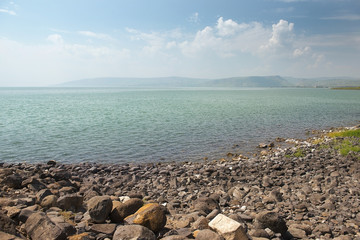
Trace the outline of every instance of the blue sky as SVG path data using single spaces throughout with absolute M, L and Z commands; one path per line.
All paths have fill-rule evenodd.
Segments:
M 0 86 L 47 86 L 63 82 L 85 78 L 100 77 L 156 77 L 175 76 L 209 78 L 258 75 L 277 75 L 299 77 L 345 76 L 360 77 L 360 0 L 257 0 L 249 1 L 227 0 L 218 1 L 208 0 L 87 0 L 24 0 L 12 1 L 0 0 Z

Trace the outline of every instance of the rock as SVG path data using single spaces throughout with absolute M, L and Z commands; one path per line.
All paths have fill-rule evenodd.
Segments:
M 57 163 L 55 160 L 49 160 L 47 163 L 47 165 L 54 167 Z
M 108 196 L 95 196 L 88 201 L 87 205 L 88 211 L 92 221 L 96 223 L 103 223 L 108 217 L 112 209 L 112 202 L 110 197 Z
M 2 231 L 0 231 L 0 239 L 3 240 L 22 240 L 22 238 L 20 238 L 14 235 L 6 233 Z
M 126 225 L 124 226 L 119 226 L 116 230 L 114 234 L 112 239 L 115 240 L 131 240 L 135 239 L 148 240 L 156 240 L 156 236 L 155 235 L 152 231 L 145 227 L 140 225 Z
M 208 229 L 204 229 L 204 230 L 197 231 L 195 239 L 200 240 L 222 240 L 225 238 L 223 238 L 213 231 Z
M 284 220 L 278 214 L 274 212 L 265 211 L 260 213 L 259 213 L 256 218 L 257 222 L 260 223 L 261 228 L 266 229 L 264 228 L 268 228 L 277 233 L 285 234 L 287 230 L 288 229 Z
M 209 224 L 209 227 L 214 230 L 227 240 L 248 240 L 250 239 L 246 232 L 245 228 L 239 223 L 236 221 L 222 214 L 218 214 Z
M 58 198 L 54 195 L 49 195 L 47 196 L 43 199 L 42 200 L 40 204 L 40 206 L 46 209 L 53 207 L 54 207 L 58 204 L 57 203 Z
M 92 232 L 99 233 L 103 233 L 107 235 L 111 235 L 112 236 L 116 229 L 117 225 L 115 224 L 93 224 L 90 229 Z
M 328 234 L 332 234 L 332 232 L 330 228 L 327 224 L 320 224 L 316 226 L 313 231 L 314 233 L 318 232 L 322 235 Z
M 91 236 L 89 232 L 82 232 L 84 233 L 74 235 L 69 237 L 68 236 L 68 240 L 91 240 L 94 238 L 92 237 Z
M 295 238 L 302 239 L 307 238 L 306 232 L 303 230 L 298 228 L 292 227 L 291 226 L 288 230 L 289 233 Z
M 253 237 L 264 238 L 270 238 L 269 234 L 268 233 L 268 232 L 263 229 L 256 229 L 252 230 L 249 234 Z
M 71 210 L 75 212 L 81 208 L 82 208 L 83 201 L 83 197 L 76 194 L 69 194 L 71 195 L 66 195 L 59 198 L 58 198 L 57 202 L 57 206 L 62 209 L 65 210 Z
M 124 203 L 117 202 L 115 207 L 114 205 L 110 215 L 110 217 L 111 221 L 117 223 L 121 222 L 128 216 L 135 213 L 138 210 L 143 206 L 143 202 L 141 199 L 133 198 L 128 200 Z
M 32 214 L 27 220 L 25 224 L 25 229 L 28 235 L 31 239 L 42 240 L 65 240 L 66 238 L 66 234 L 64 230 L 50 220 L 45 214 L 41 212 L 37 212 L 37 213 Z
M 10 234 L 15 235 L 17 234 L 16 227 L 17 226 L 15 222 L 6 215 L 0 212 L 0 230 L 6 233 Z
M 194 225 L 192 225 L 194 229 L 201 230 L 210 228 L 209 227 L 209 221 L 206 217 L 202 216 L 201 216 L 192 224 Z
M 18 216 L 18 220 L 24 223 L 25 223 L 30 216 L 34 213 L 36 213 L 37 207 L 35 206 L 30 206 L 32 207 L 28 207 L 21 210 Z
M 37 203 L 41 203 L 42 200 L 47 196 L 52 195 L 52 192 L 48 189 L 41 189 L 40 191 L 36 193 L 36 201 Z
M 166 209 L 162 206 L 156 203 L 149 203 L 140 208 L 136 213 L 125 218 L 126 221 L 131 223 L 138 224 L 144 226 L 148 228 L 152 231 L 155 232 L 159 232 L 166 224 L 167 219 L 166 218 Z
M 191 240 L 188 238 L 183 236 L 177 235 L 170 235 L 172 236 L 167 236 L 163 238 L 159 239 L 162 240 Z
M 22 188 L 22 184 L 23 178 L 18 174 L 13 174 L 5 177 L 1 182 L 2 184 L 6 185 L 11 188 L 18 189 Z
M 200 198 L 195 202 L 194 206 L 194 210 L 196 211 L 200 211 L 205 213 L 205 215 L 209 214 L 210 213 L 214 210 L 216 209 L 220 210 L 220 207 L 217 201 L 211 198 L 203 197 L 205 198 Z

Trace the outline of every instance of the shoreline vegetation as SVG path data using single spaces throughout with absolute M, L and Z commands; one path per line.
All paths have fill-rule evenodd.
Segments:
M 150 240 L 223 239 L 259 240 L 274 239 L 360 239 L 360 125 L 355 127 L 330 129 L 312 132 L 312 136 L 305 140 L 277 138 L 273 143 L 259 144 L 259 154 L 248 157 L 238 154 L 228 153 L 225 158 L 215 161 L 171 163 L 148 163 L 108 164 L 92 163 L 62 164 L 53 160 L 40 164 L 18 163 L 0 163 L 0 239 L 67 239 L 72 240 L 83 239 L 146 239 Z
M 360 87 L 339 87 L 335 88 L 333 88 L 331 89 L 338 90 L 360 90 Z

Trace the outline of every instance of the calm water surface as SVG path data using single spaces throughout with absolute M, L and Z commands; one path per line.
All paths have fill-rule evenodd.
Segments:
M 272 141 L 277 137 L 303 137 L 306 130 L 358 124 L 360 119 L 360 91 L 344 91 L 325 89 L 171 89 L 160 90 L 151 89 L 57 88 L 0 88 L 0 162 L 43 162 L 52 159 L 67 163 L 89 161 L 110 163 L 199 160 L 206 156 L 212 159 L 222 158 L 229 151 L 250 151 L 260 142 Z M 240 146 L 235 150 L 231 148 L 235 144 Z

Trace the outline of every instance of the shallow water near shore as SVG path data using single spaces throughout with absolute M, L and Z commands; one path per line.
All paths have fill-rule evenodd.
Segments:
M 175 161 L 201 160 L 204 156 L 210 159 L 218 159 L 225 156 L 227 152 L 251 152 L 259 142 L 273 141 L 277 137 L 305 137 L 306 130 L 323 129 L 335 126 L 356 125 L 360 118 L 360 92 L 323 89 L 132 89 L 80 88 L 0 88 L 0 162 L 43 162 L 52 159 L 65 163 L 75 163 L 87 161 L 106 163 Z

